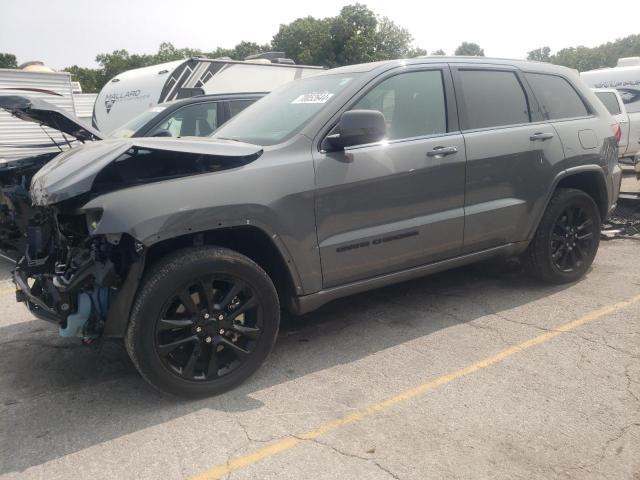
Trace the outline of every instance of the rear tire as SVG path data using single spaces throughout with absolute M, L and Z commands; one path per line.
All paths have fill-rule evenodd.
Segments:
M 280 310 L 277 293 L 269 276 L 251 259 L 231 250 L 213 247 L 202 247 L 181 250 L 159 261 L 145 276 L 133 306 L 125 341 L 130 358 L 142 376 L 158 390 L 185 397 L 200 397 L 222 393 L 240 384 L 258 369 L 270 352 L 275 342 L 279 326 Z
M 583 191 L 575 189 L 559 188 L 553 194 L 534 237 L 523 256 L 524 267 L 533 276 L 543 281 L 555 284 L 561 284 L 573 282 L 581 278 L 592 264 L 598 249 L 600 237 L 601 219 L 598 208 L 593 198 Z

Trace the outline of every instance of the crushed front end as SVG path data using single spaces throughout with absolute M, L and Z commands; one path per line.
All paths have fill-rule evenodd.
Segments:
M 59 326 L 60 335 L 81 337 L 85 343 L 90 343 L 105 334 L 105 325 L 110 317 L 118 315 L 118 309 L 112 307 L 135 264 L 141 272 L 144 253 L 143 246 L 127 235 L 109 237 L 90 235 L 90 231 L 100 219 L 101 211 L 80 212 L 63 202 L 55 206 L 36 208 L 27 228 L 27 245 L 23 256 L 17 263 L 14 273 L 14 281 L 17 287 L 17 300 L 25 303 L 31 312 L 39 318 L 54 322 Z M 107 331 L 107 336 L 121 336 L 123 332 L 114 324 L 111 332 Z M 122 323 L 114 319 L 113 324 Z
M 226 170 L 234 169 L 253 161 L 261 155 L 262 148 L 254 145 L 198 139 L 190 141 L 165 138 L 161 139 L 114 139 L 91 143 L 71 149 L 57 156 L 37 171 L 30 182 L 28 218 L 21 237 L 26 244 L 17 262 L 14 274 L 18 301 L 24 302 L 35 316 L 58 323 L 62 336 L 79 336 L 89 343 L 100 337 L 123 337 L 126 332 L 130 312 L 144 269 L 148 248 L 157 247 L 157 240 L 176 237 L 195 228 L 192 223 L 183 228 L 169 227 L 185 221 L 196 221 L 189 215 L 185 215 L 179 195 L 168 195 L 173 212 L 157 212 L 154 202 L 163 196 L 169 184 L 188 190 L 183 181 Z

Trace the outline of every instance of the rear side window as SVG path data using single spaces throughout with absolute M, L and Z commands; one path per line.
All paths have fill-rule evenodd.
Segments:
M 554 75 L 531 73 L 526 73 L 525 77 L 539 103 L 544 118 L 550 120 L 587 116 L 589 113 L 584 103 L 575 90 L 566 79 L 559 76 Z
M 185 106 L 175 111 L 156 128 L 151 136 L 155 136 L 160 132 L 167 133 L 173 137 L 196 136 L 202 137 L 210 135 L 217 127 L 217 112 L 218 102 L 200 103 Z
M 473 129 L 505 126 L 526 123 L 530 122 L 530 114 L 526 95 L 515 73 L 511 72 L 487 70 L 459 70 L 459 74 L 466 117 L 465 129 Z
M 441 134 L 446 132 L 447 118 L 446 113 L 444 88 L 441 70 L 426 71 L 408 72 L 393 76 L 383 81 L 363 96 L 351 109 L 359 109 L 378 110 L 384 115 L 387 126 L 388 139 L 393 140 Z
M 621 113 L 621 109 L 616 96 L 613 92 L 595 92 L 596 96 L 600 99 L 607 109 L 611 115 L 617 115 Z

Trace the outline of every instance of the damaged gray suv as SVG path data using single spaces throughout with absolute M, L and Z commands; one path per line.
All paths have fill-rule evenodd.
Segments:
M 187 396 L 212 395 L 232 388 L 258 369 L 275 343 L 282 309 L 302 315 L 336 298 L 492 257 L 520 255 L 527 270 L 544 281 L 559 283 L 576 281 L 589 269 L 598 247 L 601 222 L 615 206 L 622 174 L 617 162 L 616 124 L 605 108 L 572 70 L 547 64 L 487 59 L 433 57 L 343 67 L 291 83 L 265 97 L 206 138 L 133 138 L 90 143 L 57 156 L 35 175 L 31 184 L 32 212 L 25 233 L 28 245 L 14 272 L 17 296 L 35 316 L 58 323 L 61 335 L 82 337 L 86 344 L 108 338 L 124 338 L 131 359 L 143 377 L 160 390 Z

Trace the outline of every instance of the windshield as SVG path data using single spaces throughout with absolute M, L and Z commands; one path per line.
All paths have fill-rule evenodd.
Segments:
M 332 98 L 349 84 L 356 74 L 351 73 L 343 75 L 322 75 L 294 81 L 274 91 L 248 108 L 221 127 L 215 132 L 214 137 L 235 140 L 265 146 L 273 145 L 284 141 L 300 131 L 307 121 L 327 104 L 331 102 Z
M 112 132 L 108 136 L 108 138 L 129 138 L 136 133 L 139 129 L 165 109 L 165 106 L 155 106 L 130 120 L 123 125 Z

